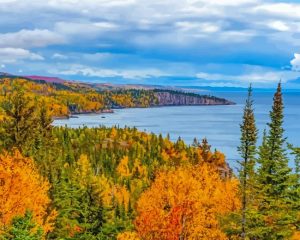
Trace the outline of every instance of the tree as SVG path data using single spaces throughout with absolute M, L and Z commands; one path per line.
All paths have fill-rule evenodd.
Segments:
M 253 188 L 255 159 L 256 149 L 257 135 L 258 131 L 256 127 L 254 112 L 253 107 L 252 93 L 252 89 L 251 84 L 248 90 L 248 95 L 244 109 L 243 120 L 242 124 L 240 125 L 241 135 L 240 141 L 241 141 L 238 151 L 242 157 L 242 161 L 240 163 L 239 176 L 241 184 L 240 186 L 242 198 L 242 230 L 241 234 L 243 239 L 245 239 L 247 234 L 246 224 L 247 220 L 246 219 L 247 209 L 250 200 L 249 195 L 254 193 Z
M 269 130 L 265 136 L 261 147 L 260 148 L 258 162 L 259 163 L 256 188 L 258 192 L 257 203 L 257 211 L 250 235 L 254 238 L 256 237 L 260 239 L 282 239 L 291 237 L 293 230 L 297 224 L 297 216 L 298 212 L 295 208 L 296 204 L 295 201 L 299 202 L 299 198 L 295 197 L 293 194 L 296 183 L 294 175 L 288 165 L 288 159 L 286 155 L 286 151 L 283 124 L 283 102 L 281 90 L 281 83 L 279 83 L 277 90 L 274 96 L 272 109 L 270 112 L 270 123 L 268 123 Z
M 135 232 L 125 232 L 118 234 L 117 239 L 118 240 L 140 240 L 140 238 L 139 238 L 137 233 Z
M 1 122 L 2 138 L 2 144 L 7 150 L 15 146 L 19 151 L 24 152 L 29 147 L 30 147 L 34 140 L 33 136 L 35 132 L 36 125 L 37 119 L 35 114 L 35 104 L 33 99 L 26 95 L 23 89 L 19 85 L 14 85 L 13 91 L 7 94 L 4 101 L 1 106 L 5 113 L 5 119 Z
M 293 155 L 295 155 L 295 161 L 294 159 L 295 165 L 295 181 L 296 183 L 292 189 L 293 200 L 292 202 L 294 211 L 298 213 L 297 219 L 295 224 L 297 227 L 294 232 L 293 238 L 291 239 L 295 240 L 300 238 L 300 148 L 294 147 L 293 146 L 289 144 L 289 147 L 292 152 Z
M 225 234 L 221 231 L 217 217 L 226 214 L 239 208 L 240 204 L 237 194 L 238 186 L 237 181 L 233 179 L 222 180 L 216 170 L 210 167 L 206 163 L 201 166 L 193 167 L 180 167 L 175 170 L 160 172 L 148 190 L 143 193 L 137 203 L 137 217 L 135 221 L 135 227 L 141 239 L 159 239 L 163 240 L 182 239 L 226 239 Z
M 4 240 L 42 240 L 43 238 L 43 229 L 34 221 L 32 213 L 28 211 L 27 210 L 25 214 L 23 217 L 19 216 L 14 217 L 10 228 L 9 231 L 5 232 L 0 235 L 0 238 Z
M 52 230 L 52 219 L 55 215 L 55 212 L 49 213 L 48 209 L 50 205 L 50 200 L 48 196 L 49 184 L 46 180 L 42 179 L 35 166 L 33 161 L 29 158 L 24 158 L 17 150 L 11 155 L 7 153 L 0 154 L 0 207 L 0 229 L 8 229 L 13 218 L 17 216 L 23 216 L 27 210 L 31 211 L 33 219 L 41 226 L 42 226 L 45 234 Z
M 104 208 L 101 193 L 101 189 L 98 188 L 97 179 L 93 174 L 91 165 L 86 155 L 81 155 L 73 168 L 66 164 L 61 177 L 56 185 L 56 190 L 54 194 L 54 205 L 59 212 L 56 223 L 56 228 L 51 237 L 57 238 L 61 237 L 66 238 L 75 238 L 79 239 L 85 237 L 87 239 L 91 239 L 101 233 L 103 223 L 105 222 L 104 217 Z
M 300 176 L 300 147 L 294 147 L 293 145 L 289 144 L 289 148 L 292 152 L 292 153 L 295 157 L 295 161 L 294 159 L 295 165 L 295 171 L 299 178 L 300 178 L 299 174 Z
M 47 108 L 45 101 L 41 101 L 38 106 L 36 111 L 37 113 L 37 123 L 36 121 L 37 127 L 37 138 L 42 146 L 38 146 L 41 148 L 43 146 L 48 145 L 45 143 L 48 143 L 52 141 L 52 124 L 53 120 L 51 116 L 51 114 Z

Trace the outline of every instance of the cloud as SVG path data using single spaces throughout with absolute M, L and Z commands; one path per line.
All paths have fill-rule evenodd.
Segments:
M 265 72 L 255 72 L 237 75 L 212 74 L 210 73 L 201 72 L 197 74 L 196 73 L 197 78 L 211 81 L 226 81 L 237 82 L 242 84 L 247 83 L 245 84 L 252 83 L 261 83 L 266 84 L 279 82 L 281 80 L 282 82 L 286 82 L 290 80 L 294 80 L 300 77 L 300 74 L 290 71 L 267 71 Z
M 275 30 L 281 31 L 285 32 L 283 31 L 289 31 L 290 29 L 290 28 L 285 22 L 281 21 L 271 21 L 266 24 L 271 28 Z
M 44 60 L 44 58 L 40 55 L 33 53 L 25 49 L 19 48 L 0 48 L 0 55 L 1 57 L 0 62 L 3 63 L 13 63 L 19 60 L 23 60 L 27 59 L 31 60 L 35 60 L 39 61 L 40 60 Z
M 258 13 L 271 15 L 272 16 L 288 18 L 292 19 L 299 18 L 300 18 L 300 4 L 296 3 L 286 3 L 280 2 L 278 3 L 273 3 L 259 4 L 253 8 L 253 11 Z
M 60 44 L 65 42 L 65 39 L 60 35 L 46 29 L 40 29 L 28 30 L 24 29 L 17 32 L 8 33 L 2 34 L 0 34 L 0 47 L 23 48 L 44 47 L 50 45 L 56 44 Z
M 218 24 L 207 22 L 200 23 L 198 22 L 181 21 L 174 24 L 182 31 L 198 31 L 202 32 L 211 33 L 217 32 L 220 30 L 220 26 Z
M 290 63 L 292 54 L 299 52 L 300 40 L 300 3 L 296 1 L 290 2 L 284 0 L 280 1 L 271 0 L 267 1 L 259 0 L 163 0 L 52 0 L 47 1 L 35 0 L 28 1 L 8 0 L 0 0 L 0 12 L 1 16 L 0 29 L 0 48 L 21 49 L 26 52 L 22 57 L 6 57 L 6 62 L 19 62 L 14 71 L 21 69 L 26 70 L 25 62 L 19 59 L 40 59 L 44 56 L 51 56 L 42 62 L 36 62 L 27 63 L 33 70 L 47 73 L 48 69 L 58 68 L 57 73 L 73 76 L 96 77 L 109 76 L 139 79 L 144 78 L 159 77 L 167 75 L 188 77 L 193 76 L 198 72 L 198 77 L 204 77 L 208 79 L 226 79 L 234 84 L 251 80 L 261 83 L 275 82 L 281 77 L 288 81 L 298 74 L 292 71 L 283 71 L 282 67 L 292 64 L 294 70 L 300 71 L 297 57 Z M 243 65 L 261 65 L 266 70 L 256 69 L 250 71 L 243 69 Z M 205 69 L 204 65 L 213 65 L 220 64 L 220 69 Z M 67 66 L 61 70 L 58 62 L 64 59 Z M 231 63 L 236 68 L 226 69 Z
M 89 77 L 109 78 L 114 77 L 120 77 L 128 79 L 142 79 L 154 77 L 160 77 L 166 75 L 168 75 L 157 69 L 133 69 L 135 70 L 128 69 L 124 70 L 120 69 L 95 68 L 94 68 L 87 66 L 78 65 L 74 65 L 69 68 L 71 69 L 63 70 L 50 70 L 50 73 L 64 75 L 77 75 Z
M 118 25 L 108 22 L 57 22 L 54 28 L 56 32 L 67 35 L 79 35 L 83 38 L 90 37 L 98 36 L 96 35 L 109 31 L 117 30 L 118 29 Z
M 292 69 L 295 71 L 300 71 L 300 54 L 296 53 L 295 52 L 294 57 L 290 62 L 292 66 Z
M 58 53 L 54 53 L 52 56 L 52 59 L 63 60 L 64 60 L 68 59 L 68 56 Z

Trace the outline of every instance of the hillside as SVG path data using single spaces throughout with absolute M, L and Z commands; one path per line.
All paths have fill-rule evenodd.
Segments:
M 104 111 L 114 111 L 111 109 L 122 108 L 169 106 L 196 105 L 229 105 L 234 103 L 222 98 L 206 95 L 201 95 L 193 93 L 167 89 L 137 88 L 130 88 L 118 86 L 111 87 L 110 89 L 102 89 L 103 85 L 86 83 L 71 81 L 67 81 L 59 78 L 34 76 L 21 77 L 2 73 L 0 76 L 0 87 L 1 93 L 0 100 L 9 93 L 13 93 L 16 88 L 19 88 L 27 94 L 28 96 L 44 103 L 52 113 L 53 117 L 67 117 L 71 114 L 90 113 L 100 113 Z

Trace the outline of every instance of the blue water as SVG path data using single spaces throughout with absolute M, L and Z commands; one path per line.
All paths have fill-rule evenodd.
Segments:
M 239 143 L 240 132 L 239 125 L 241 122 L 244 103 L 246 96 L 246 92 L 217 92 L 213 95 L 226 98 L 237 103 L 236 105 L 224 106 L 189 106 L 150 108 L 121 109 L 115 110 L 115 114 L 87 115 L 80 115 L 76 118 L 55 121 L 53 125 L 75 127 L 83 126 L 94 127 L 99 125 L 112 126 L 117 125 L 121 127 L 126 126 L 136 127 L 141 130 L 166 135 L 169 133 L 172 140 L 176 140 L 179 136 L 188 143 L 191 143 L 195 137 L 199 139 L 206 137 L 213 148 L 220 150 L 225 153 L 228 160 L 231 166 L 236 166 L 236 161 L 239 157 L 236 149 Z M 285 120 L 284 124 L 285 130 L 285 134 L 289 142 L 300 147 L 300 92 L 297 93 L 284 93 L 285 113 Z M 269 119 L 269 113 L 272 103 L 273 93 L 269 92 L 254 93 L 256 121 L 261 134 Z

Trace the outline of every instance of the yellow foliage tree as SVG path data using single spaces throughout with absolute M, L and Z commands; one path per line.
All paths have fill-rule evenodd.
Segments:
M 135 223 L 136 228 L 139 235 L 142 239 L 160 240 L 195 239 L 226 239 L 225 234 L 221 231 L 217 217 L 238 209 L 241 205 L 237 196 L 238 188 L 238 182 L 234 179 L 221 179 L 217 171 L 206 164 L 200 166 L 194 167 L 179 167 L 178 169 L 160 173 L 149 189 L 143 193 L 137 203 L 137 217 Z
M 130 194 L 126 187 L 124 186 L 116 185 L 113 187 L 114 197 L 112 200 L 116 200 L 119 205 L 124 204 L 125 209 L 126 211 L 128 210 L 128 206 L 130 198 Z
M 131 174 L 128 164 L 129 159 L 128 156 L 124 156 L 121 160 L 117 168 L 117 170 L 118 174 L 122 177 L 130 177 L 131 175 Z
M 134 175 L 136 177 L 140 177 L 140 178 L 148 176 L 147 175 L 147 171 L 146 167 L 142 165 L 141 161 L 139 159 L 135 159 L 134 164 L 132 171 L 132 175 Z
M 140 240 L 140 239 L 137 233 L 133 232 L 125 232 L 118 234 L 117 239 L 118 240 Z
M 92 168 L 89 160 L 87 156 L 88 155 L 82 154 L 78 160 L 76 164 L 77 165 L 74 173 L 82 188 L 83 187 L 87 187 L 88 185 L 89 184 L 94 181 L 93 177 Z
M 8 227 L 15 216 L 23 216 L 27 210 L 32 211 L 34 219 L 39 225 L 43 227 L 45 233 L 46 233 L 52 230 L 52 221 L 56 214 L 54 211 L 50 214 L 46 211 L 50 203 L 50 198 L 48 197 L 49 183 L 40 177 L 32 159 L 23 157 L 17 150 L 12 155 L 7 153 L 6 152 L 0 155 L 0 225 L 0 231 Z

